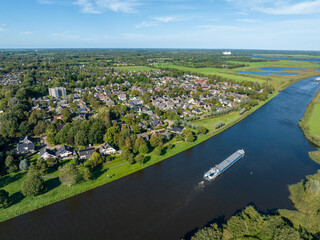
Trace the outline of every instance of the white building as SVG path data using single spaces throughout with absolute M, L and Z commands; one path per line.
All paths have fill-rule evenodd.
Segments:
M 232 54 L 231 51 L 225 51 L 224 50 L 223 55 L 231 55 Z
M 65 99 L 66 97 L 66 88 L 62 87 L 58 87 L 54 88 L 49 88 L 49 95 L 56 98 L 60 98 L 61 97 Z

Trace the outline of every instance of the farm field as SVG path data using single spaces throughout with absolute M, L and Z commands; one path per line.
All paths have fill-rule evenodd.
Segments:
M 198 74 L 202 74 L 206 76 L 215 75 L 230 79 L 237 81 L 249 81 L 263 83 L 269 82 L 277 89 L 286 84 L 291 83 L 309 77 L 318 75 L 319 73 L 316 69 L 320 68 L 320 64 L 315 63 L 294 61 L 284 60 L 276 60 L 278 61 L 271 60 L 273 61 L 257 62 L 250 62 L 230 61 L 230 63 L 247 64 L 248 66 L 231 69 L 209 68 L 211 67 L 203 68 L 195 68 L 175 65 L 172 63 L 160 63 L 155 65 L 155 67 L 164 68 L 170 68 L 182 70 L 187 71 Z M 263 76 L 248 74 L 241 74 L 236 72 L 245 71 L 250 71 L 263 72 L 257 69 L 264 67 L 278 67 L 301 68 L 308 68 L 308 70 L 285 70 L 285 72 L 292 73 L 299 73 L 299 76 L 288 76 L 272 75 L 268 77 L 267 76 Z

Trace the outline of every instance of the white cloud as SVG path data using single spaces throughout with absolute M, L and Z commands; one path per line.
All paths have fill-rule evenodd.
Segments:
M 75 2 L 75 5 L 79 6 L 81 8 L 81 12 L 83 13 L 90 14 L 99 14 L 102 12 L 98 10 L 97 9 L 94 5 L 90 0 L 77 0 L 77 2 Z
M 320 0 L 304 1 L 297 3 L 292 0 L 277 0 L 279 1 L 271 0 L 249 0 L 251 1 L 243 0 L 225 0 L 228 2 L 238 8 L 242 10 L 248 10 L 261 12 L 269 14 L 279 15 L 302 14 L 311 14 L 320 13 Z
M 165 16 L 161 17 L 156 17 L 150 18 L 155 20 L 157 21 L 166 23 L 176 21 L 178 20 L 178 18 L 173 16 Z
M 56 2 L 49 0 L 38 0 L 38 3 L 43 4 L 49 4 L 47 5 L 52 4 L 53 4 Z
M 320 0 L 317 0 L 313 1 L 308 1 L 290 5 L 285 4 L 275 8 L 273 7 L 259 7 L 255 9 L 257 10 L 265 13 L 272 14 L 280 15 L 291 14 L 311 14 L 320 13 Z
M 250 23 L 254 23 L 260 21 L 256 19 L 252 19 L 244 18 L 242 19 L 237 19 L 237 21 L 241 22 Z
M 159 25 L 159 23 L 154 21 L 148 21 L 150 22 L 146 21 L 144 21 L 142 22 L 137 25 L 136 24 L 136 28 L 138 28 L 151 27 Z
M 29 35 L 33 33 L 34 32 L 28 31 L 24 31 L 26 32 L 20 32 L 20 34 L 25 35 Z
M 6 24 L 0 24 L 0 31 L 7 31 L 6 27 L 8 27 L 8 25 Z
M 97 1 L 96 1 L 98 6 L 105 9 L 109 9 L 115 12 L 119 12 L 132 13 L 137 11 L 135 9 L 137 5 L 140 5 L 137 1 L 133 0 L 99 0 Z
M 168 23 L 178 21 L 182 19 L 176 16 L 163 16 L 161 17 L 151 17 L 150 19 L 154 20 L 152 21 L 144 21 L 137 25 L 136 28 L 140 28 L 147 27 L 157 26 L 161 24 L 162 23 Z
M 112 10 L 110 11 L 117 12 L 132 13 L 136 12 L 136 7 L 141 4 L 139 3 L 135 0 L 77 0 L 74 4 L 80 7 L 82 13 L 91 14 L 100 14 L 107 10 Z

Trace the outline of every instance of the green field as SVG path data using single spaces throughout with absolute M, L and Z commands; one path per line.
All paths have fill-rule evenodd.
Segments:
M 319 97 L 317 101 L 314 105 L 311 113 L 306 123 L 306 125 L 309 129 L 310 133 L 316 135 L 320 136 L 320 99 Z
M 256 62 L 240 62 L 230 61 L 230 63 L 245 64 L 249 66 L 231 69 L 209 68 L 211 67 L 203 68 L 197 68 L 187 67 L 175 65 L 172 63 L 163 63 L 155 64 L 155 67 L 164 68 L 170 68 L 177 69 L 185 71 L 189 71 L 196 74 L 202 74 L 206 76 L 215 75 L 230 79 L 237 81 L 249 81 L 263 83 L 269 80 L 270 83 L 274 85 L 274 87 L 278 89 L 282 86 L 311 76 L 319 75 L 319 71 L 314 70 L 320 67 L 320 64 L 314 63 L 297 61 L 281 60 L 276 61 Z M 248 74 L 241 74 L 236 72 L 243 71 L 257 71 L 259 72 L 258 68 L 262 68 L 264 67 L 279 67 L 302 68 L 308 68 L 308 70 L 298 70 L 300 71 L 292 70 L 286 70 L 286 72 L 290 72 L 299 73 L 301 76 L 282 76 L 278 75 L 264 76 Z M 276 71 L 273 72 L 277 73 Z
M 312 101 L 308 106 L 305 112 L 304 116 L 299 123 L 299 125 L 303 131 L 307 139 L 317 145 L 320 146 L 320 123 L 319 125 L 320 119 L 320 89 Z
M 192 122 L 193 123 L 197 125 L 206 127 L 209 131 L 214 131 L 215 129 L 215 124 L 216 124 L 222 121 L 226 124 L 227 124 L 233 121 L 238 118 L 239 118 L 239 113 L 237 112 L 233 112 L 226 115 L 212 118 L 203 119 Z

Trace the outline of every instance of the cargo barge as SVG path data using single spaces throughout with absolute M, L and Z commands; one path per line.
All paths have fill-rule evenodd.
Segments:
M 208 181 L 212 181 L 213 180 L 225 171 L 236 162 L 243 157 L 245 153 L 243 149 L 237 151 L 230 156 L 219 164 L 212 168 L 204 174 L 203 178 Z

